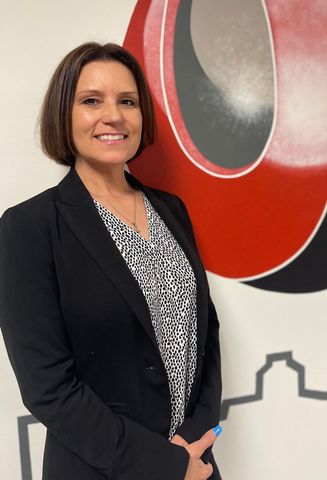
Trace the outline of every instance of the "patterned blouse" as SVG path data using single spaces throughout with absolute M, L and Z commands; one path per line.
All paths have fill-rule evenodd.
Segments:
M 197 347 L 196 343 L 197 331 L 196 284 L 193 270 L 182 249 L 159 215 L 154 209 L 147 197 L 143 193 L 143 198 L 147 216 L 149 231 L 149 239 L 145 240 L 142 236 L 104 207 L 94 199 L 94 203 L 112 238 L 116 244 L 127 265 L 137 281 L 143 293 L 149 308 L 152 323 L 160 352 L 168 377 L 171 400 L 171 422 L 169 436 L 170 440 L 184 419 L 185 412 L 194 378 L 197 358 Z

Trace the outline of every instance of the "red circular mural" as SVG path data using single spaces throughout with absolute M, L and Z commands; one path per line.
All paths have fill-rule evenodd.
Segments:
M 130 165 L 130 171 L 146 184 L 175 193 L 185 201 L 193 222 L 197 240 L 206 269 L 226 277 L 241 279 L 261 276 L 285 263 L 302 249 L 322 219 L 326 203 L 327 185 L 327 138 L 325 131 L 327 116 L 327 98 L 323 81 L 327 71 L 327 12 L 315 15 L 314 1 L 289 0 L 286 8 L 284 0 L 270 0 L 265 3 L 275 75 L 275 103 L 274 124 L 262 155 L 240 168 L 226 168 L 209 161 L 192 141 L 180 103 L 176 81 L 176 34 L 178 12 L 183 3 L 176 0 L 151 2 L 141 0 L 137 4 L 131 20 L 124 44 L 138 59 L 146 71 L 155 102 L 158 125 L 158 141 Z M 194 109 L 202 98 L 194 98 Z

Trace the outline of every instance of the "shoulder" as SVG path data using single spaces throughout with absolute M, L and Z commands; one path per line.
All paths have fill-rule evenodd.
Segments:
M 10 233 L 23 236 L 33 229 L 43 230 L 46 229 L 54 210 L 55 201 L 57 196 L 57 187 L 52 187 L 18 204 L 7 209 L 3 214 L 0 221 L 1 234 Z
M 175 216 L 180 217 L 186 217 L 189 222 L 189 216 L 185 205 L 182 199 L 178 196 L 169 192 L 149 186 L 142 183 L 139 180 L 129 173 L 126 173 L 127 178 L 130 183 L 135 187 L 142 190 L 144 193 L 150 197 L 150 200 L 157 200 L 163 202 L 171 211 Z
M 186 206 L 183 200 L 178 196 L 174 194 L 161 190 L 153 188 L 148 187 L 148 191 L 155 195 L 157 199 L 165 204 L 173 215 L 183 227 L 187 232 L 194 236 L 193 229 L 190 217 Z
M 144 184 L 130 173 L 129 172 L 125 172 L 126 177 L 129 183 L 136 188 L 142 190 L 146 194 L 150 194 L 150 196 L 154 195 L 157 198 L 166 202 L 171 203 L 178 203 L 182 201 L 178 196 L 163 190 L 152 187 L 146 184 Z
M 22 211 L 34 212 L 33 211 L 37 212 L 41 212 L 42 210 L 46 209 L 48 205 L 54 202 L 56 197 L 57 186 L 48 189 L 42 192 L 11 207 L 6 210 L 3 215 L 9 214 Z
M 182 208 L 180 207 L 186 208 L 184 203 L 180 197 L 176 195 L 163 190 L 158 189 L 150 187 L 147 187 L 155 196 L 169 205 L 174 206 L 177 208 Z

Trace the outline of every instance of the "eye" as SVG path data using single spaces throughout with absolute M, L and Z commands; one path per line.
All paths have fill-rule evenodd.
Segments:
M 135 100 L 129 98 L 125 98 L 121 100 L 121 102 L 123 105 L 130 106 L 134 106 L 136 104 Z
M 88 105 L 96 105 L 98 104 L 98 100 L 96 98 L 90 97 L 92 98 L 88 98 L 82 101 L 83 104 Z

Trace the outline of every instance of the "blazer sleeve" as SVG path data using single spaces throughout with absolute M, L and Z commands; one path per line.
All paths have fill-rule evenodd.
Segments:
M 181 426 L 177 429 L 176 433 L 183 437 L 189 443 L 198 439 L 208 430 L 216 426 L 219 422 L 222 389 L 219 335 L 219 323 L 214 305 L 208 293 L 208 326 L 202 368 L 202 374 L 200 383 L 199 392 L 195 406 L 191 414 L 187 416 Z M 180 210 L 182 214 L 180 218 L 186 230 L 193 241 L 196 249 L 196 244 L 191 221 L 184 203 L 178 197 L 174 197 L 178 199 Z M 202 458 L 206 460 L 208 457 L 211 449 L 209 449 Z
M 102 402 L 88 386 L 77 378 L 74 363 L 74 359 L 60 306 L 60 290 L 56 274 L 49 228 L 31 209 L 18 206 L 6 211 L 0 222 L 0 323 L 9 358 L 17 378 L 24 404 L 39 421 L 67 448 L 108 479 L 113 477 L 122 480 L 129 480 L 133 478 L 159 480 L 183 480 L 188 464 L 189 456 L 185 449 L 171 444 L 166 439 L 123 416 L 116 414 Z

